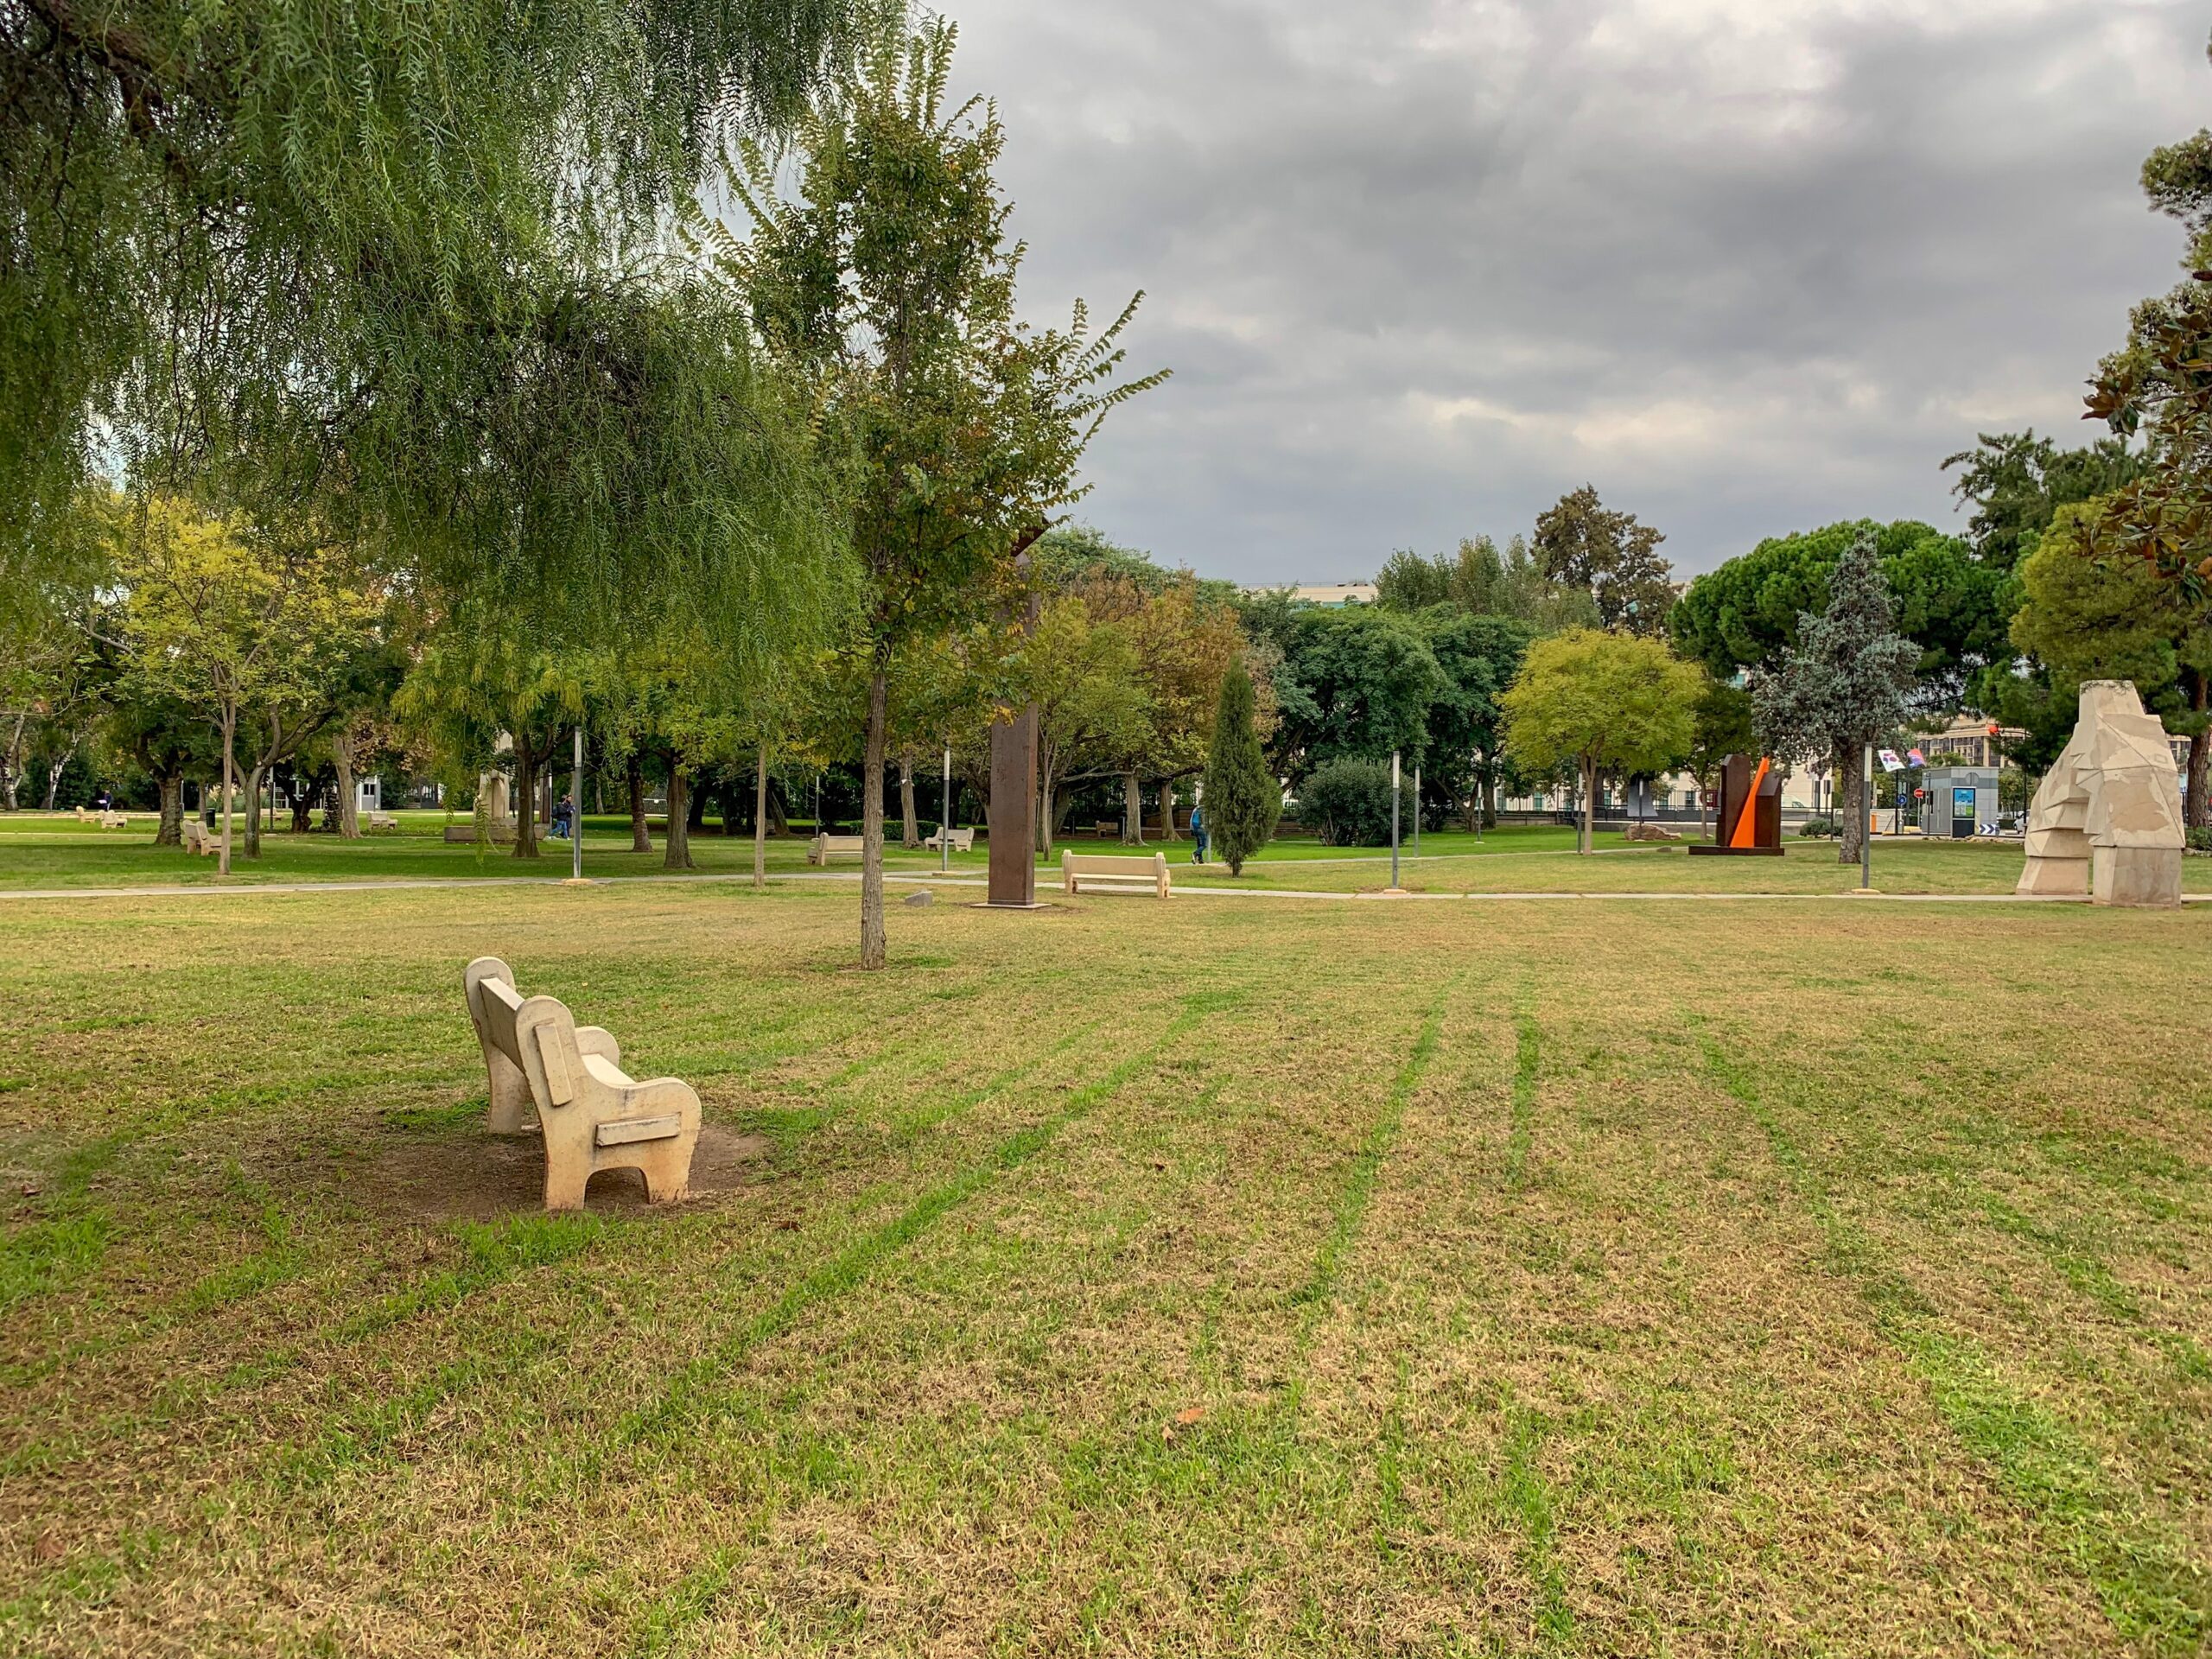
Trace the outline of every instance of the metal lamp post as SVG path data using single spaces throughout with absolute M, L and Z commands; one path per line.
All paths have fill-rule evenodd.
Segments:
M 580 723 L 574 734 L 571 828 L 572 857 L 572 881 L 582 881 L 582 820 L 584 733 Z
M 952 751 L 949 745 L 944 749 L 943 767 L 943 805 L 940 824 L 940 874 L 950 872 L 950 820 L 952 801 Z
M 1413 827 L 1412 855 L 1417 860 L 1421 855 L 1419 849 L 1421 824 L 1421 769 L 1417 762 L 1414 771 L 1415 801 L 1415 811 Z
M 1863 756 L 1862 791 L 1862 871 L 1861 891 L 1871 890 L 1871 861 L 1873 834 L 1873 746 L 1870 743 L 1865 747 Z
M 1391 875 L 1390 888 L 1395 891 L 1400 887 L 1400 792 L 1401 763 L 1400 752 L 1394 749 L 1391 771 L 1392 802 Z

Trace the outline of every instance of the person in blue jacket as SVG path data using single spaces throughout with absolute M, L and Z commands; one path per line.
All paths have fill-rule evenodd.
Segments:
M 1203 865 L 1206 861 L 1209 839 L 1202 805 L 1193 806 L 1190 824 L 1195 844 L 1192 863 Z

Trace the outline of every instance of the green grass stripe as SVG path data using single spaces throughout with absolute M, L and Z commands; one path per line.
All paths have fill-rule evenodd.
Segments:
M 1907 1360 L 1958 1441 L 1988 1469 L 1997 1487 L 2049 1534 L 2088 1583 L 2120 1637 L 2158 1654 L 2202 1656 L 2212 1643 L 2212 1581 L 2180 1532 L 2120 1489 L 2089 1446 L 2053 1414 L 2015 1391 L 1974 1338 L 1950 1330 L 1864 1230 L 1834 1210 L 1820 1174 L 1796 1145 L 1751 1077 L 1693 1015 L 1692 1020 L 1708 1072 L 1758 1122 L 1779 1166 L 1816 1219 L 1831 1259 L 1871 1306 L 1875 1328 Z
M 805 1276 L 721 1343 L 676 1373 L 654 1406 L 626 1415 L 610 1438 L 617 1445 L 648 1438 L 717 1408 L 722 1395 L 716 1380 L 753 1349 L 786 1332 L 810 1307 L 835 1299 L 862 1282 L 880 1262 L 903 1249 L 943 1215 L 1045 1149 L 1063 1129 L 1121 1089 L 1196 1024 L 1205 1011 L 1187 1002 L 1159 1038 L 1070 1095 L 1059 1111 L 1002 1141 L 987 1157 L 927 1191 L 893 1219 L 851 1243 L 820 1268 Z
M 1383 1163 L 1398 1137 L 1411 1096 L 1439 1046 L 1442 1018 L 1456 979 L 1440 989 L 1426 1013 L 1413 1046 L 1393 1082 L 1383 1106 L 1355 1156 L 1338 1197 L 1334 1222 L 1318 1250 L 1313 1275 L 1293 1297 L 1293 1302 L 1315 1309 L 1332 1299 L 1344 1258 L 1361 1230 Z
M 1538 1454 L 1552 1424 L 1541 1413 L 1506 1402 L 1504 1463 L 1497 1489 L 1499 1509 L 1523 1535 L 1522 1560 L 1539 1592 L 1535 1630 L 1546 1646 L 1571 1640 L 1576 1629 L 1573 1615 L 1566 1600 L 1564 1576 L 1555 1546 L 1556 1528 L 1552 1494 L 1538 1466 Z
M 1541 1060 L 1541 1034 L 1533 1004 L 1533 987 L 1524 980 L 1515 1007 L 1516 1058 L 1511 1084 L 1510 1123 L 1504 1180 L 1509 1191 L 1517 1191 L 1524 1185 L 1528 1159 L 1533 1144 L 1535 1087 Z

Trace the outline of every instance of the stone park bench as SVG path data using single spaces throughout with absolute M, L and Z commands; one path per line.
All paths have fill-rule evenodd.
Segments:
M 400 827 L 396 816 L 380 811 L 371 811 L 363 816 L 363 825 L 369 832 L 397 832 Z
M 128 829 L 129 819 L 126 814 L 111 811 L 104 811 L 99 816 L 99 826 L 105 830 L 116 829 Z
M 220 833 L 209 830 L 201 821 L 196 818 L 187 818 L 180 826 L 181 843 L 186 850 L 199 855 L 213 855 L 220 850 Z
M 929 849 L 934 851 L 940 849 L 946 836 L 950 836 L 953 852 L 972 853 L 976 831 L 973 828 L 963 829 L 941 830 L 927 837 L 924 845 Z
M 1063 892 L 1071 896 L 1084 891 L 1140 893 L 1150 891 L 1164 900 L 1170 896 L 1170 874 L 1165 854 L 1155 854 L 1148 857 L 1120 856 L 1064 851 L 1062 859 Z
M 684 1196 L 701 1123 L 701 1103 L 690 1085 L 672 1077 L 637 1082 L 619 1069 L 620 1049 L 612 1035 L 599 1027 L 576 1026 L 566 1005 L 546 995 L 521 999 L 508 964 L 493 957 L 470 962 L 463 974 L 469 1009 L 486 1059 L 491 1090 L 486 1128 L 497 1134 L 527 1133 L 526 1108 L 534 1106 L 545 1153 L 544 1201 L 548 1211 L 582 1209 L 589 1177 L 602 1168 L 637 1168 L 644 1174 L 651 1203 L 667 1203 Z
M 810 842 L 808 863 L 825 867 L 834 856 L 861 856 L 865 838 L 861 836 L 836 836 L 818 833 Z

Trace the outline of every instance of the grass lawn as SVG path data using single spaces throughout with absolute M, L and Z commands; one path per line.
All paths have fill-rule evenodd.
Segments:
M 2212 1046 L 2202 981 L 2212 915 L 2002 906 L 1168 904 L 1100 897 L 1033 916 L 893 906 L 892 969 L 859 976 L 850 888 L 692 883 L 239 895 L 216 905 L 16 900 L 0 930 L 0 1652 L 75 1654 L 2202 1654 L 2212 1627 Z M 709 1120 L 696 1198 L 657 1212 L 609 1176 L 581 1217 L 536 1213 L 531 1147 L 487 1141 L 460 965 L 489 950 L 620 1037 L 632 1069 L 692 1078 Z M 1584 861 L 1589 868 L 1692 868 L 1664 853 Z
M 1597 836 L 1597 856 L 1576 855 L 1574 831 L 1557 826 L 1513 825 L 1479 837 L 1454 830 L 1422 836 L 1421 857 L 1402 856 L 1401 885 L 1418 893 L 1695 892 L 1834 893 L 1859 886 L 1858 867 L 1840 865 L 1834 842 L 1789 842 L 1784 860 L 1690 858 L 1681 847 L 1633 845 L 1617 834 Z M 268 834 L 260 859 L 234 858 L 233 884 L 385 879 L 561 879 L 570 868 L 568 842 L 548 842 L 538 861 L 444 842 L 442 812 L 399 814 L 404 832 L 343 842 L 324 835 Z M 213 860 L 152 845 L 152 819 L 140 817 L 127 831 L 104 831 L 65 815 L 0 815 L 0 890 L 216 883 Z M 1166 847 L 1178 886 L 1322 892 L 1379 891 L 1389 886 L 1389 849 L 1327 848 L 1308 838 L 1272 842 L 1234 879 L 1218 863 L 1192 867 L 1187 840 Z M 1877 888 L 1885 892 L 1916 894 L 2010 893 L 2021 874 L 2020 849 L 1909 838 L 1877 842 Z M 663 853 L 630 853 L 627 819 L 591 818 L 586 827 L 586 872 L 596 879 L 665 875 Z M 690 842 L 699 873 L 725 876 L 751 872 L 752 840 L 702 832 Z M 793 836 L 768 842 L 767 868 L 779 875 L 805 872 L 805 838 Z M 926 874 L 938 870 L 938 855 L 890 849 L 886 867 L 896 874 Z M 980 882 L 988 864 L 987 842 L 952 858 L 952 874 Z M 2184 887 L 2212 893 L 2212 859 L 2185 862 Z M 1083 850 L 1136 851 L 1084 837 L 1064 843 Z M 1058 853 L 1039 861 L 1041 882 L 1057 882 Z M 858 861 L 840 858 L 833 869 L 851 874 Z

